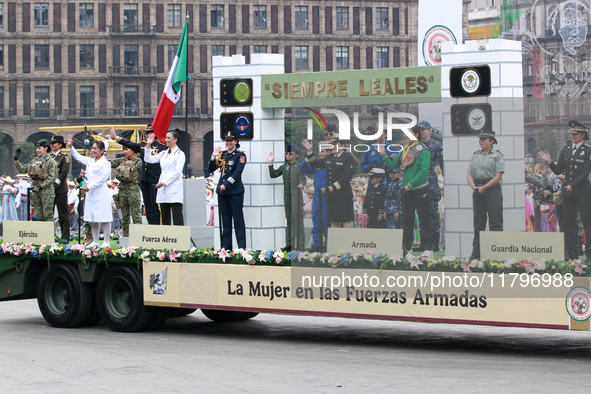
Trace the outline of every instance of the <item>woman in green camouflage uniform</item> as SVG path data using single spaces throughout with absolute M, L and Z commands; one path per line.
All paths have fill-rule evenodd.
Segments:
M 15 164 L 19 173 L 26 173 L 31 177 L 33 184 L 31 195 L 31 203 L 38 221 L 53 221 L 54 217 L 54 208 L 55 192 L 54 183 L 57 177 L 57 164 L 50 153 L 49 140 L 43 139 L 36 144 L 36 149 L 37 157 L 27 164 L 23 165 L 18 162 L 18 157 L 15 156 Z
M 111 167 L 115 169 L 115 176 L 120 182 L 118 195 L 114 196 L 116 204 L 122 211 L 122 217 L 123 237 L 129 237 L 130 213 L 134 224 L 141 224 L 142 220 L 140 211 L 141 205 L 141 193 L 139 185 L 139 175 L 142 164 L 141 159 L 135 155 L 131 149 L 124 147 L 124 157 L 111 160 Z

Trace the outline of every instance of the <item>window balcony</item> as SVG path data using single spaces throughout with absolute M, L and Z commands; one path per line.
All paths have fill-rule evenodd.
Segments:
M 82 119 L 97 118 L 104 119 L 105 117 L 120 118 L 148 118 L 152 119 L 156 112 L 157 107 L 125 107 L 121 108 L 84 108 L 64 109 L 64 114 L 67 119 Z M 202 114 L 201 114 L 200 108 L 179 108 L 174 109 L 173 118 L 184 118 L 187 112 L 189 118 L 200 118 Z M 208 114 L 203 114 L 209 117 L 213 117 L 213 109 L 208 109 Z M 10 117 L 9 110 L 4 111 Z
M 109 73 L 114 77 L 156 77 L 156 67 L 144 66 L 110 66 L 109 69 Z
M 133 35 L 156 35 L 156 25 L 109 25 L 109 33 L 112 35 L 124 35 L 128 36 Z

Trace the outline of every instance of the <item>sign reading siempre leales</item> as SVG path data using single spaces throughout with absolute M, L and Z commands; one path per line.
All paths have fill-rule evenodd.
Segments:
M 30 221 L 3 221 L 3 238 L 5 242 L 20 243 L 29 243 L 37 245 L 50 245 L 55 242 L 54 235 L 54 222 Z
M 283 74 L 262 75 L 261 84 L 261 108 L 317 107 L 359 105 L 434 102 L 441 102 L 441 66 L 414 67 L 311 73 Z
M 163 249 L 185 251 L 190 249 L 190 226 L 165 226 L 130 224 L 130 231 L 129 244 L 139 247 L 153 249 Z
M 481 258 L 488 260 L 505 260 L 510 258 L 539 260 L 544 257 L 547 260 L 564 260 L 564 240 L 563 233 L 522 232 L 496 232 L 486 231 L 480 233 Z
M 354 254 L 370 251 L 375 254 L 379 253 L 390 256 L 397 255 L 403 255 L 402 244 L 402 237 L 403 231 L 399 229 L 378 229 L 336 228 L 328 228 L 328 239 L 327 252 L 330 254 L 338 254 L 340 250 Z

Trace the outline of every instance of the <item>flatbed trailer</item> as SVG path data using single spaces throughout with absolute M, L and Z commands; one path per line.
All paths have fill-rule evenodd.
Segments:
M 351 268 L 343 269 L 335 256 L 264 251 L 219 251 L 194 248 L 187 252 L 144 250 L 134 248 L 110 249 L 88 249 L 83 246 L 48 246 L 42 249 L 28 245 L 3 244 L 0 259 L 0 301 L 37 298 L 41 313 L 51 326 L 63 328 L 89 326 L 101 320 L 114 331 L 131 332 L 156 328 L 172 316 L 190 313 L 198 308 L 213 321 L 249 320 L 260 312 L 438 323 L 452 323 L 582 330 L 589 331 L 589 274 L 558 273 L 573 263 L 549 263 L 546 272 L 526 272 L 518 263 L 512 270 L 502 269 L 490 273 L 485 270 L 499 263 L 473 264 L 472 271 L 461 261 L 406 259 L 397 262 L 384 257 L 352 256 L 349 262 Z M 453 286 L 444 287 L 436 284 L 446 277 Z M 531 287 L 520 286 L 526 278 Z M 546 278 L 550 278 L 550 286 L 544 287 Z M 362 284 L 364 277 L 372 283 Z M 345 283 L 335 283 L 336 278 Z

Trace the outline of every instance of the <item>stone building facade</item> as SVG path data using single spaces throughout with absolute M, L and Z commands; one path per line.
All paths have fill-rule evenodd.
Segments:
M 220 0 L 213 3 L 142 1 L 81 1 L 23 2 L 0 1 L 0 128 L 6 135 L 5 143 L 15 146 L 36 138 L 39 127 L 91 124 L 149 124 L 153 119 L 186 18 L 189 18 L 188 72 L 192 78 L 177 107 L 171 128 L 185 129 L 185 114 L 188 119 L 189 146 L 187 155 L 197 175 L 202 173 L 211 148 L 213 126 L 211 56 L 243 54 L 248 64 L 253 53 L 276 53 L 285 55 L 285 73 L 416 66 L 418 0 L 378 1 L 299 1 L 285 0 L 268 3 L 255 1 Z

